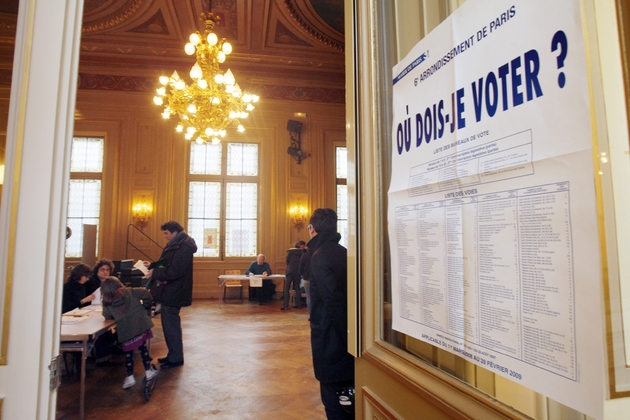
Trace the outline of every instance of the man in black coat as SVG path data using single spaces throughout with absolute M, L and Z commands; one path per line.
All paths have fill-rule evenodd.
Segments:
M 349 400 L 345 399 L 342 407 L 339 395 L 354 395 L 354 358 L 347 351 L 347 249 L 338 243 L 341 237 L 337 232 L 337 216 L 334 210 L 326 207 L 315 210 L 309 221 L 308 229 L 311 239 L 307 245 L 312 254 L 310 263 L 311 311 L 310 317 L 312 353 L 315 376 L 320 382 L 320 393 L 328 419 L 354 419 L 353 406 L 349 405 Z
M 158 261 L 150 265 L 150 269 L 146 277 L 150 279 L 150 290 L 156 302 L 161 304 L 161 321 L 168 352 L 167 356 L 158 360 L 161 364 L 161 368 L 170 368 L 184 365 L 183 345 L 180 313 L 181 307 L 192 305 L 193 275 L 193 254 L 198 250 L 194 239 L 187 234 L 179 223 L 175 221 L 169 221 L 161 226 L 162 233 L 168 242 Z

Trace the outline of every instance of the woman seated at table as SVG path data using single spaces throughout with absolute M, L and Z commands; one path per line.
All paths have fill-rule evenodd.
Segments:
M 87 294 L 91 294 L 96 291 L 100 287 L 103 280 L 104 280 L 112 274 L 114 270 L 114 265 L 112 261 L 108 259 L 104 258 L 99 260 L 93 268 L 91 277 L 85 285 Z
M 93 294 L 87 294 L 85 283 L 89 280 L 89 276 L 92 270 L 89 266 L 83 263 L 81 263 L 73 268 L 67 281 L 64 285 L 63 290 L 62 313 L 63 313 L 88 305 L 94 298 Z
M 88 293 L 87 284 L 89 277 L 93 270 L 87 264 L 81 263 L 73 268 L 68 279 L 64 286 L 63 290 L 62 313 L 88 305 L 93 301 L 95 297 L 94 293 Z M 116 340 L 115 336 L 109 331 L 103 334 L 95 341 L 94 348 L 96 365 L 100 367 L 112 365 L 111 347 L 115 344 Z

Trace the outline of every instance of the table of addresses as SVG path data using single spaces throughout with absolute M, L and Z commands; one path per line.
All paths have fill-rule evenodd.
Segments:
M 396 244 L 398 255 L 399 316 L 471 345 L 506 355 L 573 380 L 577 380 L 574 303 L 574 285 L 569 182 L 551 184 L 479 195 L 471 191 L 460 197 L 396 207 Z

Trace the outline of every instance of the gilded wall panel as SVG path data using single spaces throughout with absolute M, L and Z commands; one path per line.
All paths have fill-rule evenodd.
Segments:
M 303 179 L 290 179 L 289 182 L 289 191 L 294 192 L 308 191 L 308 181 Z
M 136 160 L 136 167 L 135 169 L 136 173 L 153 174 L 154 170 L 155 154 L 155 149 L 154 145 L 156 136 L 156 129 L 154 125 L 143 124 L 139 126 L 138 133 L 138 138 L 136 144 L 136 152 L 135 156 Z
M 134 188 L 154 188 L 155 180 L 153 177 L 134 177 L 133 180 L 133 184 Z

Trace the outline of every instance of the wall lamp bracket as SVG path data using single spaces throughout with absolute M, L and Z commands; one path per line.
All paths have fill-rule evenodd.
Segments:
M 287 124 L 287 130 L 290 136 L 291 146 L 287 149 L 287 153 L 296 160 L 299 165 L 305 159 L 312 155 L 302 150 L 301 143 L 301 139 L 302 123 L 298 121 L 293 120 L 289 120 Z
M 142 230 L 148 223 L 151 217 L 152 211 L 152 207 L 143 200 L 143 201 L 135 205 L 132 209 L 133 219 L 135 224 Z

